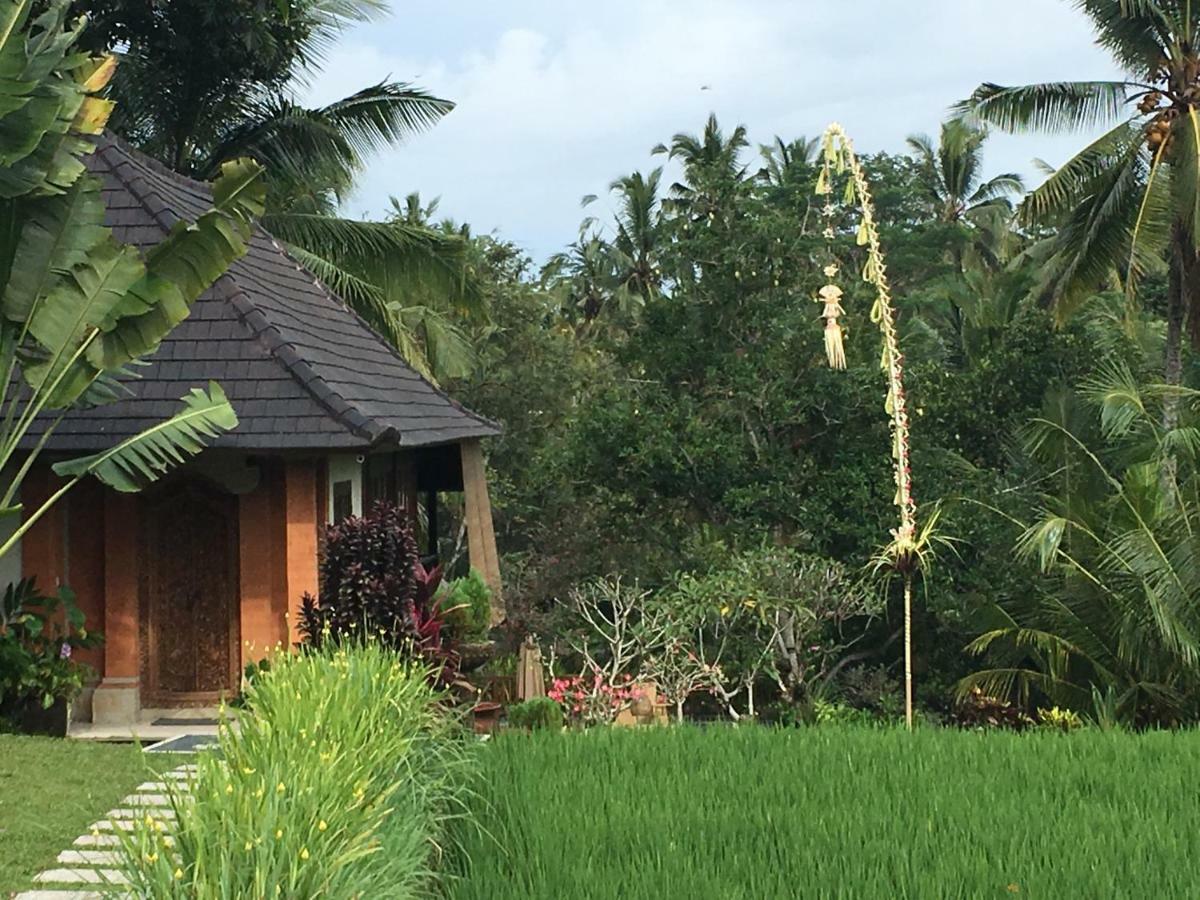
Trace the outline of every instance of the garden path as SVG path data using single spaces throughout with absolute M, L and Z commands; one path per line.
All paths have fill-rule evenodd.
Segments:
M 140 784 L 134 793 L 124 798 L 118 807 L 110 811 L 73 842 L 72 847 L 61 852 L 57 858 L 58 866 L 42 872 L 33 878 L 37 888 L 17 894 L 14 900 L 88 900 L 114 896 L 110 891 L 102 893 L 101 889 L 124 883 L 124 876 L 114 867 L 118 862 L 119 838 L 115 832 L 132 830 L 134 820 L 148 814 L 162 821 L 166 834 L 170 834 L 175 814 L 170 808 L 167 781 L 159 781 Z M 182 790 L 188 790 L 195 766 L 187 763 L 162 775 Z

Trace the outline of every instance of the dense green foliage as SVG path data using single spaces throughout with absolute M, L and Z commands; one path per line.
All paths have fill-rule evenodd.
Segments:
M 461 812 L 465 784 L 462 747 L 456 724 L 441 707 L 424 670 L 399 663 L 394 654 L 375 642 L 332 650 L 279 656 L 269 672 L 256 679 L 248 691 L 252 713 L 221 729 L 218 753 L 200 755 L 189 790 L 170 789 L 170 798 L 177 817 L 170 849 L 150 816 L 138 822 L 122 843 L 122 869 L 140 894 L 155 897 L 409 897 L 431 894 L 437 855 L 444 851 L 447 820 Z
M 509 705 L 506 711 L 507 721 L 510 728 L 529 730 L 559 730 L 563 727 L 564 715 L 560 705 L 548 697 L 541 697 Z
M 555 601 L 588 578 L 615 573 L 655 588 L 673 583 L 677 572 L 721 570 L 729 555 L 771 542 L 828 557 L 857 572 L 868 563 L 892 527 L 892 484 L 877 342 L 854 284 L 847 304 L 849 372 L 828 370 L 815 297 L 826 243 L 813 189 L 818 172 L 810 155 L 765 147 L 765 166 L 754 172 L 740 132 L 727 137 L 713 120 L 701 136 L 677 135 L 676 156 L 684 161 L 686 181 L 656 196 L 657 178 L 623 178 L 613 185 L 616 217 L 538 275 L 511 249 L 490 239 L 475 244 L 495 326 L 477 335 L 480 363 L 476 377 L 453 386 L 468 404 L 503 422 L 507 432 L 492 447 L 499 540 L 506 555 L 507 602 L 514 630 L 534 629 L 553 641 L 564 626 Z M 1087 378 L 1098 360 L 1089 347 L 1111 325 L 1080 320 L 1060 329 L 1033 300 L 1021 234 L 1008 232 L 1003 179 L 947 185 L 926 158 L 867 156 L 901 318 L 913 422 L 914 474 L 919 502 L 946 501 L 941 528 L 960 541 L 929 575 L 918 615 L 918 692 L 927 706 L 948 712 L 957 680 L 977 664 L 961 650 L 977 632 L 981 609 L 1030 592 L 1036 571 L 1012 565 L 1013 531 L 1002 516 L 950 501 L 965 497 L 1018 512 L 1035 502 L 1014 436 L 1040 409 L 1048 389 Z M 859 665 L 897 665 L 895 596 L 853 649 Z M 628 290 L 628 237 L 639 227 L 635 245 L 652 260 L 653 289 Z M 836 233 L 833 248 L 850 272 L 861 264 L 851 234 Z M 980 137 L 957 134 L 937 159 L 961 150 L 978 166 Z M 981 206 L 955 218 L 947 197 L 966 190 Z
M 10 584 L 0 598 L 0 721 L 18 712 L 27 704 L 48 709 L 57 700 L 72 700 L 79 694 L 85 679 L 92 675 L 90 668 L 73 658 L 74 651 L 97 646 L 101 636 L 87 631 L 84 615 L 76 603 L 74 592 L 63 586 L 52 596 L 42 595 L 33 578 Z
M 713 728 L 507 736 L 481 749 L 481 794 L 473 804 L 480 826 L 463 834 L 471 864 L 454 897 L 658 898 L 668 885 L 672 894 L 700 898 L 819 896 L 841 897 L 1188 896 L 1197 891 L 1197 876 L 1187 862 L 1197 851 L 1197 812 L 1189 797 L 1200 748 L 1196 733 L 1129 735 L 1093 732 L 1016 735 L 829 728 L 788 730 Z

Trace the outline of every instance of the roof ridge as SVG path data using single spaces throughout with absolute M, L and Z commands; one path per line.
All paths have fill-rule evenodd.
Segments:
M 318 432 L 336 438 L 338 446 L 374 446 L 385 443 L 399 447 L 430 446 L 495 435 L 501 426 L 468 409 L 417 371 L 347 303 L 259 222 L 253 228 L 246 255 L 233 263 L 206 294 L 221 312 L 189 314 L 200 322 L 216 316 L 229 322 L 225 332 L 203 325 L 187 326 L 191 334 L 241 342 L 242 350 L 224 351 L 218 343 L 199 351 L 187 350 L 182 359 L 215 360 L 232 379 L 246 378 L 232 368 L 240 353 L 261 367 L 254 379 L 265 379 L 262 391 L 256 386 L 240 400 L 257 404 L 255 435 L 281 428 L 314 437 Z M 96 169 L 110 180 L 116 199 L 106 196 L 106 218 L 119 227 L 133 229 L 128 236 L 139 248 L 149 248 L 178 225 L 203 214 L 213 203 L 211 186 L 171 170 L 110 132 L 96 139 Z M 310 412 L 277 412 L 258 402 L 270 397 L 265 382 L 288 383 L 292 398 L 304 398 Z M 169 337 L 151 360 L 164 366 L 163 382 L 195 377 L 196 368 L 170 369 L 176 348 Z
M 224 298 L 233 305 L 239 319 L 255 338 L 260 338 L 266 345 L 265 349 L 284 369 L 292 374 L 304 390 L 352 433 L 374 443 L 388 436 L 392 428 L 374 429 L 370 427 L 371 421 L 360 413 L 306 362 L 246 293 L 228 269 L 213 285 L 214 289 L 221 289 Z M 179 174 L 148 155 L 138 151 L 117 135 L 106 131 L 103 137 L 109 143 L 98 148 L 100 154 L 114 148 L 128 161 L 147 166 L 159 174 L 195 188 L 211 202 L 211 187 Z M 157 210 L 148 202 L 152 192 L 138 188 L 146 181 L 139 173 L 127 179 L 114 164 L 111 169 L 113 176 L 125 186 L 157 224 L 168 234 L 175 222 L 181 220 L 163 202 Z M 262 233 L 276 250 L 296 264 L 282 249 L 273 236 L 258 224 L 254 222 L 253 229 Z M 174 221 L 166 221 L 162 212 L 174 216 Z M 324 390 L 313 390 L 313 382 L 319 383 Z
M 453 398 L 436 384 L 427 378 L 402 356 L 394 345 L 377 334 L 360 314 L 343 299 L 336 294 L 316 275 L 307 269 L 286 250 L 271 233 L 263 229 L 281 254 L 292 263 L 302 272 L 312 278 L 314 283 L 328 300 L 337 304 L 352 316 L 377 339 L 390 355 L 407 368 L 433 391 L 461 413 L 489 427 L 500 428 L 499 424 L 465 407 Z

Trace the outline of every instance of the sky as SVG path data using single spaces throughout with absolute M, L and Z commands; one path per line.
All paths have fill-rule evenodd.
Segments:
M 1089 24 L 1068 0 L 623 0 L 442 0 L 438 3 L 393 1 L 392 15 L 346 32 L 301 98 L 323 104 L 384 79 L 412 82 L 458 105 L 439 125 L 372 159 L 345 211 L 354 216 L 382 215 L 392 197 L 419 191 L 424 199 L 440 198 L 439 213 L 515 242 L 540 261 L 577 237 L 583 195 L 604 193 L 614 177 L 663 162 L 649 151 L 679 131 L 700 132 L 710 111 L 728 128 L 744 123 L 754 144 L 819 134 L 830 121 L 841 121 L 861 151 L 903 151 L 908 134 L 935 134 L 948 109 L 984 80 L 1004 84 L 1118 77 L 1113 64 L 1095 44 Z M 1036 184 L 1035 156 L 1058 166 L 1083 144 L 1087 135 L 995 135 L 986 150 L 987 175 L 1016 171 Z

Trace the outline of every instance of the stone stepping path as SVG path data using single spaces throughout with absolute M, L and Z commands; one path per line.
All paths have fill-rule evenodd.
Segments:
M 111 888 L 129 883 L 116 866 L 120 861 L 118 831 L 133 831 L 135 820 L 151 815 L 165 827 L 164 844 L 171 846 L 170 832 L 177 814 L 171 808 L 167 793 L 171 787 L 184 791 L 190 791 L 190 782 L 197 768 L 189 764 L 161 774 L 162 781 L 142 783 L 102 819 L 91 825 L 86 833 L 75 840 L 72 847 L 58 854 L 56 866 L 40 873 L 34 879 L 37 888 L 16 895 L 14 900 L 98 900 L 115 896 L 110 890 L 98 891 L 96 887 Z

